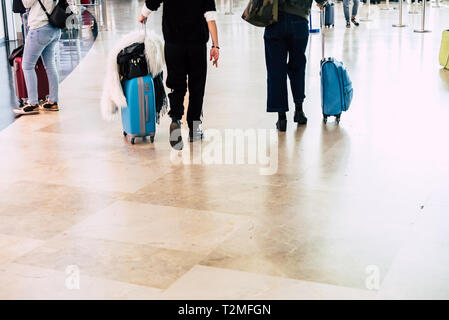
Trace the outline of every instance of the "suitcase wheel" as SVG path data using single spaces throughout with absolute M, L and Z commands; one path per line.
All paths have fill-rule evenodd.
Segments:
M 123 134 L 126 138 L 127 134 L 125 131 L 124 132 L 123 130 Z
M 154 143 L 155 137 L 154 136 L 150 136 L 150 142 L 153 143 Z
M 340 123 L 340 119 L 341 115 L 337 115 L 336 118 L 336 124 L 339 124 Z
M 324 124 L 327 124 L 327 120 L 328 116 L 327 115 L 323 115 L 323 120 Z
M 134 145 L 135 143 L 135 139 L 137 138 L 134 137 L 132 138 L 131 139 L 131 144 Z

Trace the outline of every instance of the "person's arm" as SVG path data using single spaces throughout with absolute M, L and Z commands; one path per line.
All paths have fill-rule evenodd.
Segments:
M 22 2 L 25 8 L 30 8 L 38 1 L 36 0 L 22 0 Z
M 139 15 L 138 20 L 141 23 L 147 22 L 146 21 L 148 17 L 151 13 L 152 11 L 156 11 L 160 6 L 163 1 L 164 0 L 146 0 L 145 3 L 142 8 L 140 16 Z
M 319 7 L 322 11 L 326 5 L 327 5 L 328 1 L 329 0 L 315 0 L 317 4 L 318 8 Z
M 209 20 L 208 22 L 207 20 L 208 27 L 212 40 L 212 47 L 210 53 L 210 61 L 213 61 L 213 66 L 214 64 L 217 68 L 218 67 L 218 63 L 220 52 L 219 54 L 220 47 L 219 49 L 218 31 L 217 27 L 216 22 L 215 20 Z
M 213 61 L 213 65 L 218 66 L 218 62 L 220 54 L 219 51 L 220 50 L 219 46 L 218 33 L 216 21 L 216 9 L 215 0 L 204 0 L 204 13 L 205 11 L 204 17 L 207 21 L 208 29 L 212 39 L 212 47 L 210 51 L 210 61 Z

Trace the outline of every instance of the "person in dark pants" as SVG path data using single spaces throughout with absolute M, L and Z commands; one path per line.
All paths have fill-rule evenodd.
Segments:
M 207 71 L 207 44 L 210 32 L 212 39 L 212 48 L 210 52 L 210 59 L 218 67 L 219 52 L 218 35 L 216 23 L 216 9 L 215 0 L 197 0 L 193 1 L 177 0 L 146 0 L 142 13 L 138 20 L 143 23 L 152 11 L 157 10 L 163 2 L 163 31 L 165 43 L 165 58 L 168 72 L 166 85 L 173 91 L 169 93 L 170 109 L 169 114 L 172 119 L 170 127 L 170 145 L 177 150 L 181 150 L 183 146 L 180 121 L 184 113 L 184 99 L 188 88 L 189 91 L 189 104 L 187 114 L 187 121 L 189 128 L 189 141 L 194 142 L 203 138 L 203 133 L 200 127 L 201 123 Z
M 207 70 L 207 49 L 205 45 L 198 45 L 192 44 L 180 45 L 168 43 L 165 46 L 165 56 L 168 74 L 167 81 L 167 87 L 172 88 L 173 92 L 169 94 L 170 104 L 171 108 L 169 113 L 170 117 L 177 120 L 181 119 L 184 113 L 184 98 L 188 87 L 189 95 L 189 104 L 187 114 L 187 121 L 189 128 L 193 128 L 193 121 L 200 121 L 202 113 L 203 98 L 205 89 Z
M 287 123 L 286 113 L 289 109 L 287 81 L 287 76 L 290 80 L 290 85 L 295 105 L 294 121 L 300 125 L 307 124 L 307 119 L 303 110 L 303 102 L 305 98 L 305 74 L 306 60 L 305 51 L 308 43 L 309 31 L 308 20 L 313 0 L 279 0 L 279 15 L 277 23 L 267 26 L 264 34 L 267 75 L 267 112 L 278 112 L 278 121 L 275 125 L 279 131 L 286 131 Z M 316 0 L 321 10 L 327 2 L 326 0 Z

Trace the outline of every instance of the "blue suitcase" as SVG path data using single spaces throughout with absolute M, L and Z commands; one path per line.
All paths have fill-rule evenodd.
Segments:
M 327 58 L 321 61 L 321 93 L 323 117 L 324 122 L 327 123 L 327 118 L 330 116 L 335 116 L 338 124 L 340 121 L 341 113 L 348 110 L 352 101 L 353 95 L 353 90 L 352 83 L 349 77 L 349 75 L 342 62 L 339 61 L 333 58 Z
M 320 73 L 321 77 L 321 98 L 323 117 L 324 123 L 327 123 L 327 118 L 330 116 L 335 116 L 337 124 L 339 123 L 342 112 L 348 110 L 352 101 L 353 95 L 353 87 L 348 73 L 342 62 L 339 61 L 333 58 L 325 58 L 325 51 L 324 30 L 322 30 L 322 52 L 321 69 Z M 323 9 L 322 11 L 322 17 L 324 14 Z
M 322 16 L 321 25 L 322 23 L 323 19 L 324 21 L 324 26 L 327 27 L 334 27 L 335 23 L 335 4 L 331 2 L 329 2 L 329 3 L 325 5 L 325 15 L 324 19 Z
M 124 90 L 127 101 L 127 107 L 121 109 L 122 122 L 123 126 L 123 134 L 131 137 L 131 143 L 135 144 L 136 137 L 146 138 L 148 135 L 153 143 L 156 131 L 156 113 L 155 92 L 153 79 L 151 75 L 145 76 L 125 81 L 124 86 Z

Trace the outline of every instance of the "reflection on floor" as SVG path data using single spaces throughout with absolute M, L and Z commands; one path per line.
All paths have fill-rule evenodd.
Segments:
M 81 14 L 79 29 L 64 30 L 61 36 L 60 47 L 60 81 L 63 81 L 74 69 L 87 54 L 92 47 L 95 40 L 98 34 L 98 26 L 94 16 L 87 10 L 83 10 Z
M 98 33 L 98 27 L 94 16 L 87 10 L 83 10 L 80 16 L 80 24 L 78 29 L 69 30 L 65 30 L 62 35 L 60 43 L 60 61 L 59 65 L 60 75 L 60 81 L 63 81 L 76 67 L 89 51 L 93 45 Z M 9 44 L 0 45 L 0 95 L 3 97 L 0 102 L 0 131 L 13 122 L 15 117 L 12 111 L 18 104 L 15 92 L 12 70 L 7 61 L 8 54 L 20 44 L 13 42 Z
M 12 111 L 16 104 L 16 96 L 14 92 L 14 82 L 13 77 L 12 70 L 8 63 L 7 57 L 9 51 L 6 43 L 0 44 L 0 96 L 2 97 L 0 100 L 0 131 L 14 121 L 14 115 Z
M 341 4 L 337 5 L 336 28 L 326 31 L 327 54 L 344 61 L 354 81 L 355 95 L 351 111 L 344 114 L 340 125 L 322 123 L 319 85 L 320 35 L 311 36 L 308 49 L 307 96 L 305 108 L 310 121 L 306 127 L 294 127 L 291 113 L 286 134 L 273 133 L 272 144 L 264 139 L 274 127 L 275 115 L 265 114 L 266 82 L 262 29 L 252 27 L 242 21 L 239 14 L 246 1 L 236 1 L 235 15 L 224 15 L 229 1 L 218 1 L 222 54 L 219 69 L 210 67 L 204 113 L 208 139 L 179 155 L 172 152 L 168 144 L 169 118 L 163 118 L 154 143 L 144 142 L 132 146 L 121 134 L 121 121 L 105 122 L 100 118 L 99 103 L 105 69 L 104 60 L 116 40 L 139 26 L 135 21 L 143 1 L 106 1 L 107 31 L 100 32 L 90 53 L 60 86 L 62 111 L 21 118 L 0 133 L 0 144 L 6 157 L 0 158 L 0 298 L 290 298 L 449 298 L 449 199 L 449 151 L 447 147 L 449 108 L 449 71 L 440 69 L 437 59 L 442 30 L 449 18 L 449 8 L 429 9 L 429 34 L 416 34 L 411 30 L 420 24 L 418 15 L 406 15 L 408 28 L 394 29 L 398 11 L 372 10 L 372 22 L 365 22 L 358 28 L 345 29 Z M 229 163 L 224 162 L 231 153 L 224 132 L 230 129 L 248 129 L 248 149 L 263 156 L 269 146 L 275 174 L 260 175 L 267 162 L 250 163 L 251 157 L 243 156 L 241 164 L 234 158 L 239 149 L 233 147 Z M 150 19 L 148 27 L 160 33 L 161 12 L 156 12 Z M 79 290 L 68 290 L 79 282 Z

